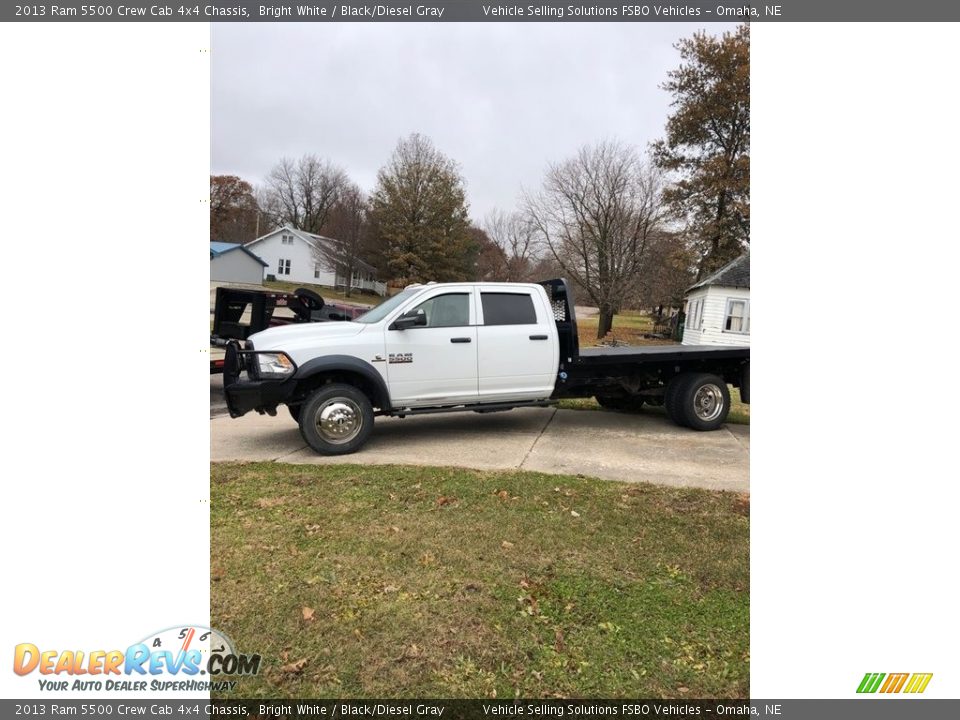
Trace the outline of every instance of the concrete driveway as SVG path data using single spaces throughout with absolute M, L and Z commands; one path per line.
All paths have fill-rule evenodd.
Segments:
M 552 473 L 579 474 L 615 480 L 749 492 L 749 426 L 729 425 L 715 432 L 701 433 L 677 427 L 661 415 L 531 408 L 489 414 L 459 413 L 377 419 L 371 439 L 361 451 L 349 456 L 325 457 L 316 454 L 304 444 L 297 425 L 282 406 L 275 418 L 252 413 L 237 419 L 228 418 L 219 396 L 219 381 L 211 379 L 211 460 L 216 461 L 270 461 L 311 464 L 357 463 L 457 466 L 481 469 L 519 469 Z

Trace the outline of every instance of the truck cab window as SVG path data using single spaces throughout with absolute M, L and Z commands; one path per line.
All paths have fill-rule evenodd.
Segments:
M 525 293 L 498 293 L 482 292 L 481 297 L 484 319 L 484 325 L 516 325 L 537 324 L 537 319 L 531 296 Z
M 422 303 L 413 310 L 417 312 L 424 313 L 427 319 L 426 328 L 469 326 L 469 293 L 456 293 L 436 296 Z

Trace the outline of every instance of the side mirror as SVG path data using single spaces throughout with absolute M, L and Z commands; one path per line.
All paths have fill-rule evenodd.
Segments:
M 417 310 L 411 310 L 397 318 L 391 325 L 389 329 L 396 330 L 403 330 L 414 327 L 422 327 L 427 325 L 427 319 L 424 312 Z

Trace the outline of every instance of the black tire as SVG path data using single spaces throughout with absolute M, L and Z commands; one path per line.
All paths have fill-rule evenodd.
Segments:
M 681 374 L 671 379 L 666 388 L 664 396 L 664 407 L 669 418 L 676 424 L 682 426 L 686 426 L 685 418 L 678 399 L 685 383 L 691 379 L 690 374 Z
M 302 405 L 288 405 L 287 407 L 290 415 L 294 420 L 294 421 L 299 422 L 300 413 Z
M 603 408 L 627 412 L 640 412 L 644 403 L 644 398 L 637 396 L 618 396 L 598 395 L 594 398 Z
M 691 374 L 679 388 L 675 402 L 678 412 L 682 414 L 686 426 L 699 431 L 708 431 L 717 429 L 725 422 L 730 408 L 730 395 L 728 386 L 722 378 L 711 374 Z
M 312 313 L 320 310 L 324 307 L 325 303 L 324 299 L 318 294 L 306 288 L 299 288 L 293 292 L 298 299 L 302 306 Z
M 300 407 L 298 420 L 302 437 L 313 450 L 322 455 L 343 455 L 353 453 L 365 444 L 373 429 L 374 415 L 370 399 L 353 385 L 334 383 L 323 386 L 314 392 Z M 325 413 L 327 418 L 321 418 Z

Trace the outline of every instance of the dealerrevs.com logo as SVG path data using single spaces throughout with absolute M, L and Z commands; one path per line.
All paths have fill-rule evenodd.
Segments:
M 913 694 L 923 693 L 933 676 L 932 673 L 868 673 L 864 675 L 856 691 L 859 694 L 871 694 L 875 693 L 888 694 L 894 694 L 898 693 Z
M 250 676 L 259 673 L 261 655 L 238 653 L 229 638 L 216 630 L 201 626 L 187 625 L 172 627 L 153 633 L 121 650 L 68 650 L 42 649 L 33 643 L 19 643 L 14 650 L 13 671 L 20 676 L 40 675 L 37 679 L 41 691 L 229 691 L 235 688 L 237 680 L 226 680 L 230 676 Z

